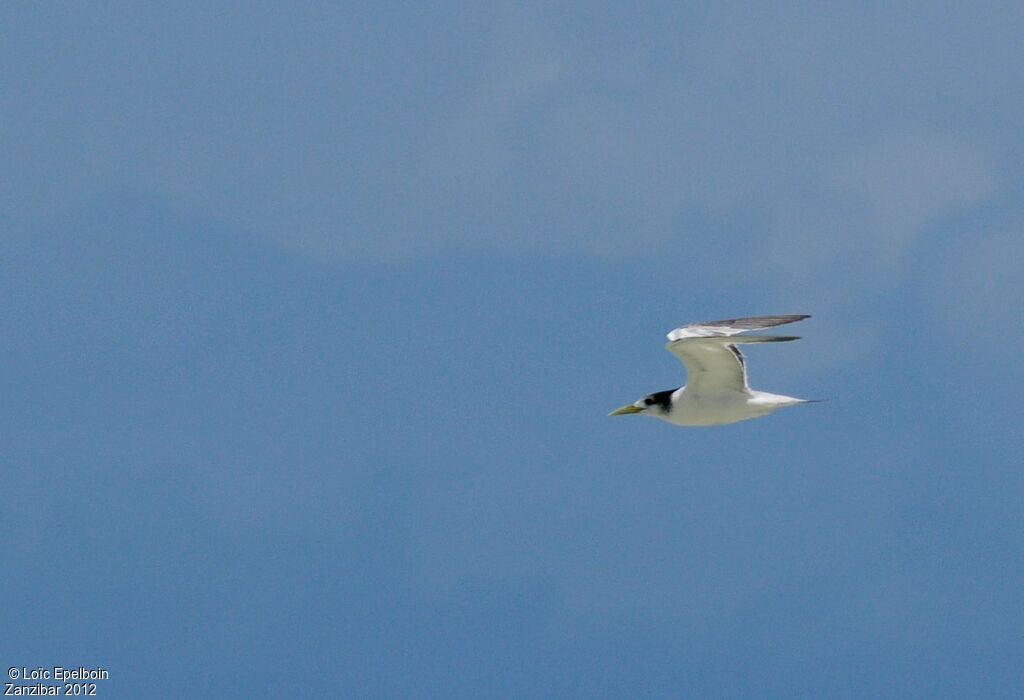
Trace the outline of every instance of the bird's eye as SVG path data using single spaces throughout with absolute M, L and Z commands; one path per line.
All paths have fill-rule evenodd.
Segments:
M 650 406 L 653 402 L 654 401 L 650 398 L 646 398 L 644 399 L 644 403 L 646 406 Z

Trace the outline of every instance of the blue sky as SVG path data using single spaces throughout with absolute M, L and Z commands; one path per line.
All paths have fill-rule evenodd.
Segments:
M 4 567 L 1 660 L 9 666 L 104 666 L 112 676 L 97 689 L 105 697 L 400 696 L 1015 697 L 1024 685 L 1024 472 L 1019 348 L 1024 341 L 1023 11 L 1017 3 L 652 3 L 358 4 L 4 4 L 1 10 L 0 249 Z M 606 418 L 609 409 L 684 381 L 678 362 L 662 349 L 664 333 L 683 322 L 760 313 L 810 313 L 801 342 L 750 350 L 751 383 L 766 390 L 828 400 L 731 426 L 687 430 L 644 418 Z

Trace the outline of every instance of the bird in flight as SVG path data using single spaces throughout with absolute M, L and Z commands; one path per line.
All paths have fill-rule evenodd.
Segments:
M 810 315 L 777 315 L 702 322 L 678 328 L 669 333 L 666 348 L 682 361 L 686 368 L 687 381 L 684 387 L 654 393 L 611 412 L 610 416 L 637 413 L 653 416 L 681 426 L 703 426 L 725 424 L 766 415 L 780 407 L 815 401 L 754 390 L 748 386 L 745 360 L 737 344 L 775 342 L 798 340 L 798 336 L 768 335 L 738 335 L 745 332 L 765 329 L 806 319 Z

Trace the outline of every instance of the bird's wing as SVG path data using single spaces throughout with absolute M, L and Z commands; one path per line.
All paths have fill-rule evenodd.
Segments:
M 668 334 L 669 343 L 665 347 L 683 362 L 687 370 L 686 392 L 692 395 L 705 397 L 748 391 L 745 361 L 736 344 L 741 343 L 772 342 L 794 340 L 796 336 L 735 336 L 746 331 L 768 328 L 805 319 L 809 315 L 783 315 L 741 318 L 697 323 L 675 329 Z
M 746 331 L 763 329 L 791 323 L 809 318 L 809 315 L 802 314 L 800 315 L 785 315 L 752 317 L 714 321 L 699 322 L 675 329 L 668 334 L 668 339 L 672 341 L 690 338 L 725 336 L 732 336 Z

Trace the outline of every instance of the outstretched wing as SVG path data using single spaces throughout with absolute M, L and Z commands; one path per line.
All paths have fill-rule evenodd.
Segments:
M 741 318 L 697 323 L 675 329 L 668 334 L 669 343 L 665 347 L 683 362 L 687 370 L 686 393 L 700 397 L 709 397 L 737 392 L 749 391 L 744 357 L 735 345 L 743 343 L 774 342 L 796 340 L 797 336 L 777 336 L 769 335 L 732 337 L 747 331 L 764 329 L 805 319 L 809 315 L 781 315 Z
M 730 336 L 752 330 L 759 330 L 795 322 L 809 318 L 809 314 L 793 315 L 762 316 L 694 323 L 687 326 L 674 329 L 667 336 L 670 341 L 692 338 L 724 336 Z

